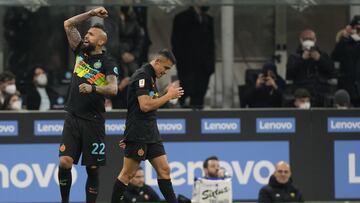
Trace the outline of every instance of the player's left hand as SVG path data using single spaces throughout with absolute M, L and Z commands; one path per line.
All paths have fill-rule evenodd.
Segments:
M 79 85 L 79 92 L 82 93 L 91 93 L 92 91 L 92 87 L 91 85 L 86 83 L 83 83 Z

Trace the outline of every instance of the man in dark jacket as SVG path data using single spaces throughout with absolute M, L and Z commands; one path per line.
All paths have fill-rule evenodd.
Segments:
M 277 72 L 277 68 L 275 64 L 271 62 L 263 64 L 262 73 L 259 74 L 254 88 L 253 86 L 249 97 L 250 107 L 258 107 L 256 108 L 265 107 L 281 107 L 283 91 L 285 87 L 285 82 Z
M 204 98 L 207 91 L 210 77 L 214 71 L 215 63 L 215 52 L 214 29 L 214 24 L 213 17 L 207 14 L 208 6 L 193 6 L 175 16 L 172 33 L 171 40 L 173 52 L 178 61 L 177 68 L 179 80 L 182 87 L 184 88 L 185 94 L 180 100 L 180 104 L 184 107 L 186 97 L 190 97 L 190 107 L 199 109 L 203 108 Z
M 131 179 L 129 184 L 125 192 L 124 193 L 124 197 L 123 202 L 129 203 L 130 202 L 158 202 L 161 200 L 160 199 L 156 192 L 149 186 L 145 184 L 144 179 L 144 170 L 140 167 L 139 167 L 136 172 L 134 177 Z
M 330 89 L 330 85 L 328 84 L 328 80 L 332 77 L 334 69 L 334 65 L 328 54 L 320 50 L 318 46 L 316 46 L 316 33 L 312 30 L 303 30 L 300 35 L 300 45 L 296 51 L 296 53 L 290 55 L 288 59 L 287 66 L 287 79 L 293 81 L 296 88 L 304 88 L 308 90 L 311 94 L 314 101 L 312 103 L 316 106 L 324 107 L 324 98 L 326 93 L 329 93 Z
M 301 192 L 293 185 L 291 176 L 291 172 L 289 164 L 281 160 L 276 166 L 274 174 L 270 177 L 269 184 L 261 188 L 259 193 L 258 202 L 264 203 L 265 202 L 304 202 Z
M 336 45 L 332 55 L 333 60 L 340 63 L 340 75 L 338 81 L 338 88 L 347 90 L 350 95 L 352 104 L 356 107 L 360 107 L 360 15 L 354 17 L 350 23 L 342 32 L 339 40 Z

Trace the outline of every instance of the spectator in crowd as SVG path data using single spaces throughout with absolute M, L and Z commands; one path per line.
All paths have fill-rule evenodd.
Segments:
M 310 109 L 311 107 L 311 96 L 308 90 L 307 90 L 303 88 L 300 88 L 296 90 L 294 94 L 294 105 L 296 108 L 303 109 Z
M 150 39 L 147 23 L 148 21 L 147 6 L 134 6 L 133 9 L 137 19 L 137 21 L 139 25 L 144 31 L 144 39 L 143 48 L 139 57 L 139 61 L 141 66 L 143 63 L 148 61 L 149 49 L 150 46 L 152 42 L 151 41 L 151 37 Z
M 303 197 L 300 191 L 293 185 L 293 181 L 291 177 L 291 172 L 290 165 L 284 161 L 280 161 L 276 166 L 274 174 L 270 178 L 268 185 L 261 188 L 258 198 L 258 202 L 270 203 L 271 202 L 304 202 Z
M 124 193 L 124 197 L 122 202 L 126 203 L 133 202 L 159 202 L 160 198 L 154 190 L 149 186 L 145 184 L 144 175 L 144 171 L 140 166 L 136 171 L 135 176 L 131 179 L 129 184 L 125 192 Z
M 339 89 L 341 90 L 337 90 L 334 95 L 334 107 L 336 107 L 338 109 L 347 109 L 351 107 L 351 102 L 349 93 L 345 90 L 343 89 Z
M 16 93 L 17 91 L 17 89 L 15 83 L 16 83 L 15 76 L 12 72 L 6 71 L 0 74 L 0 101 L 1 107 L 4 103 L 4 102 L 6 95 L 11 95 Z
M 203 108 L 205 95 L 207 91 L 210 77 L 214 71 L 215 63 L 215 51 L 214 28 L 214 19 L 207 12 L 209 8 L 208 6 L 193 6 L 175 16 L 173 23 L 173 27 L 171 41 L 173 51 L 178 61 L 177 67 L 177 71 L 181 86 L 184 88 L 185 95 L 180 100 L 180 104 L 184 107 L 188 107 L 188 104 L 185 104 L 186 99 L 190 97 L 190 107 L 199 109 Z
M 2 110 L 8 110 L 17 111 L 22 110 L 22 101 L 20 97 L 20 93 L 18 92 L 17 92 L 13 94 L 7 94 L 4 99 L 4 103 L 2 107 Z
M 220 169 L 219 161 L 218 157 L 214 156 L 211 156 L 207 158 L 206 159 L 203 163 L 204 178 L 209 179 L 217 179 L 219 178 L 218 174 Z
M 127 94 L 127 86 L 129 82 L 130 76 L 142 65 L 144 58 L 143 53 L 144 49 L 145 37 L 144 29 L 140 26 L 137 20 L 136 14 L 131 6 L 121 6 L 119 10 L 113 9 L 110 8 L 110 18 L 106 20 L 105 24 L 113 33 L 118 35 L 112 37 L 118 39 L 111 39 L 111 36 L 109 37 L 113 42 L 108 43 L 107 47 L 110 52 L 117 60 L 120 66 L 119 80 L 118 88 L 118 92 L 116 96 L 112 97 L 112 103 L 114 109 L 125 108 L 127 107 L 126 92 Z
M 347 90 L 350 95 L 352 104 L 356 107 L 360 107 L 360 44 L 360 15 L 356 15 L 352 20 L 349 25 L 346 26 L 340 34 L 340 38 L 335 47 L 332 54 L 332 59 L 340 64 L 340 74 L 338 80 L 338 88 Z
M 287 80 L 293 80 L 295 88 L 304 88 L 308 90 L 311 94 L 313 99 L 313 104 L 316 106 L 324 106 L 325 95 L 329 93 L 331 89 L 328 81 L 333 75 L 334 69 L 334 65 L 328 54 L 320 50 L 320 49 L 316 44 L 317 39 L 316 34 L 313 30 L 308 29 L 301 32 L 300 37 L 300 44 L 295 53 L 290 55 L 288 59 L 287 66 Z
M 44 111 L 52 109 L 55 104 L 58 97 L 58 95 L 48 84 L 48 80 L 47 73 L 45 70 L 42 66 L 39 65 L 32 68 L 28 74 L 29 85 L 26 92 L 26 103 L 27 109 L 32 110 L 39 110 Z
M 255 86 L 250 92 L 249 99 L 249 107 L 281 107 L 283 90 L 285 86 L 285 82 L 283 78 L 277 73 L 276 64 L 272 63 L 267 63 L 263 65 L 262 72 L 258 76 L 256 81 Z

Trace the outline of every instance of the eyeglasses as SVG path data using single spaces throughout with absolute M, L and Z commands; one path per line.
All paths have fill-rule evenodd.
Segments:
M 277 170 L 278 173 L 282 173 L 287 174 L 290 172 L 287 170 Z

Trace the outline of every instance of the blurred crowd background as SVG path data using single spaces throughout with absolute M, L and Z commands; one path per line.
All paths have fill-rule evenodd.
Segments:
M 243 1 L 183 1 L 173 0 L 153 1 L 126 0 L 122 1 L 102 1 L 104 6 L 109 12 L 109 17 L 104 20 L 96 19 L 78 27 L 83 35 L 90 25 L 99 22 L 104 24 L 109 37 L 107 51 L 117 60 L 122 73 L 119 79 L 119 91 L 118 96 L 106 99 L 106 110 L 126 108 L 126 89 L 128 80 L 132 73 L 150 58 L 152 53 L 162 48 L 168 48 L 173 51 L 178 61 L 177 67 L 166 77 L 158 81 L 158 88 L 164 92 L 169 83 L 177 82 L 184 87 L 186 94 L 183 99 L 171 102 L 163 108 L 191 108 L 195 109 L 224 108 L 232 108 L 293 107 L 307 109 L 314 107 L 328 107 L 347 108 L 360 106 L 360 9 L 355 2 L 318 0 L 306 1 L 255 1 L 251 3 Z M 43 110 L 62 109 L 66 100 L 66 92 L 71 79 L 74 59 L 68 44 L 62 23 L 66 19 L 100 4 L 89 1 L 82 2 L 41 0 L 3 1 L 0 5 L 1 34 L 0 39 L 0 101 L 2 110 Z

